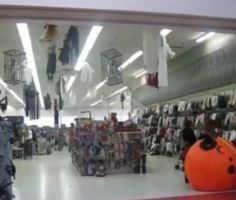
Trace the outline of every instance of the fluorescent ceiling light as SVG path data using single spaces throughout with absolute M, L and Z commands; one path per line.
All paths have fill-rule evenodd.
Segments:
M 3 85 L 7 90 L 8 85 L 0 78 L 0 84 Z
M 29 68 L 31 68 L 31 70 L 34 82 L 36 89 L 39 94 L 39 96 L 41 107 L 45 108 L 44 107 L 44 100 L 43 100 L 41 88 L 36 65 L 34 57 L 32 45 L 29 31 L 28 26 L 26 23 L 19 23 L 15 24 L 17 25 L 18 32 L 21 39 L 22 45 L 26 54 L 27 62 Z
M 79 57 L 75 66 L 74 70 L 78 71 L 81 70 L 81 69 L 89 54 L 99 35 L 103 28 L 103 26 L 93 26 L 86 40 L 85 44 L 81 53 Z
M 198 43 L 200 43 L 209 39 L 213 37 L 214 35 L 215 37 L 215 32 L 210 32 L 208 33 L 207 33 L 200 37 L 195 41 Z
M 7 84 L 0 78 L 0 84 L 4 86 L 7 91 L 18 101 L 25 106 L 25 104 L 23 100 L 11 89 L 9 89 Z
M 118 69 L 120 71 L 124 70 L 124 69 L 132 63 L 141 56 L 143 55 L 143 51 L 140 50 L 135 53 L 122 64 Z
M 8 104 L 7 106 L 7 110 L 14 110 L 14 107 L 12 105 Z
M 118 102 L 116 101 L 112 102 L 109 104 L 111 106 L 116 104 Z
M 134 76 L 135 76 L 144 71 L 144 69 L 140 69 L 138 70 L 131 75 Z
M 108 79 L 106 77 L 106 79 L 97 84 L 97 86 L 95 86 L 95 90 L 97 91 L 101 88 L 107 83 Z M 88 98 L 92 95 L 90 90 L 83 99 L 84 100 Z
M 77 77 L 78 76 L 74 75 L 70 77 L 67 83 L 66 89 L 69 93 L 69 91 Z
M 160 36 L 161 34 L 164 38 L 165 37 L 170 33 L 173 31 L 170 29 L 162 29 L 160 32 Z
M 135 75 L 135 78 L 138 78 L 142 76 L 148 72 L 145 70 L 141 72 L 140 73 Z
M 114 92 L 110 95 L 109 94 L 108 98 L 112 98 L 111 97 L 120 93 L 126 90 L 127 89 L 129 88 L 126 86 Z
M 92 107 L 93 107 L 98 104 L 102 102 L 103 102 L 103 100 L 99 100 L 90 105 Z
M 83 48 L 79 56 L 76 64 L 73 70 L 80 71 L 84 65 L 84 63 L 86 60 L 89 54 L 97 39 L 103 28 L 103 26 L 93 26 L 87 38 Z M 68 84 L 67 90 L 68 92 L 71 88 L 76 78 L 74 78 L 72 77 L 74 76 L 70 77 L 69 82 L 71 84 Z
M 25 105 L 24 101 L 11 89 L 9 89 L 8 92 L 18 101 L 22 104 Z
M 106 77 L 106 79 L 99 83 L 95 88 L 97 90 L 99 90 L 101 88 L 107 83 L 108 79 Z
M 140 69 L 138 70 L 131 75 L 134 76 L 134 77 L 141 73 L 145 71 L 145 69 Z

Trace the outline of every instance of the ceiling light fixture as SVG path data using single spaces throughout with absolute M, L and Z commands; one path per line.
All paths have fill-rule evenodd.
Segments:
M 69 92 L 71 88 L 77 77 L 76 75 L 72 75 L 72 77 L 71 75 L 66 85 L 66 89 L 68 93 Z
M 118 102 L 116 101 L 112 102 L 109 104 L 111 106 L 116 104 Z
M 84 65 L 84 63 L 86 60 L 89 54 L 97 39 L 103 28 L 103 26 L 93 26 L 87 38 L 83 48 L 79 56 L 76 64 L 74 68 L 75 71 L 80 71 Z M 68 82 L 67 91 L 69 91 L 70 90 L 72 86 L 75 81 L 76 77 L 72 76 L 71 76 Z
M 126 90 L 127 89 L 129 88 L 126 86 L 122 88 L 117 90 L 118 91 L 113 92 L 112 94 L 107 97 L 110 98 Z
M 170 33 L 173 31 L 170 29 L 162 29 L 160 32 L 160 36 L 161 34 L 164 38 L 165 37 Z
M 103 100 L 99 100 L 90 105 L 92 107 L 93 107 L 98 104 L 102 102 L 103 102 Z
M 8 85 L 0 78 L 0 84 L 3 85 L 7 90 Z
M 138 70 L 131 75 L 134 76 L 134 77 L 140 73 L 144 71 L 144 69 L 140 69 Z
M 108 79 L 106 77 L 106 79 L 97 84 L 97 86 L 95 86 L 95 90 L 97 91 L 101 88 L 107 83 Z M 84 100 L 85 100 L 90 97 L 91 97 L 92 94 L 90 90 L 83 99 Z
M 132 63 L 141 56 L 143 55 L 143 51 L 141 50 L 140 50 L 136 52 L 123 63 L 118 69 L 120 71 L 124 70 L 124 69 Z
M 138 74 L 136 74 L 135 78 L 138 78 L 142 76 L 148 72 L 145 70 L 143 71 Z
M 7 106 L 7 110 L 14 110 L 14 107 L 12 105 L 8 104 Z
M 108 79 L 106 77 L 106 79 L 100 82 L 95 88 L 97 90 L 99 90 L 101 88 L 107 83 Z
M 22 104 L 25 105 L 24 101 L 11 89 L 9 89 L 8 92 L 18 101 Z
M 26 54 L 27 62 L 30 69 L 31 67 L 31 70 L 34 82 L 36 89 L 39 94 L 39 98 L 40 102 L 42 108 L 44 108 L 44 100 L 43 100 L 41 88 L 36 65 L 34 57 L 32 45 L 29 31 L 28 26 L 26 23 L 17 23 L 16 25 L 18 30 L 19 36 L 20 36 L 23 48 Z
M 213 37 L 214 35 L 215 37 L 215 32 L 210 32 L 208 33 L 207 33 L 197 39 L 196 40 L 197 43 L 200 43 L 205 41 Z
M 8 92 L 18 101 L 23 105 L 25 106 L 25 104 L 23 100 L 11 89 L 9 89 L 7 84 L 0 78 L 0 84 L 3 85 L 3 88 L 4 86 L 7 91 Z

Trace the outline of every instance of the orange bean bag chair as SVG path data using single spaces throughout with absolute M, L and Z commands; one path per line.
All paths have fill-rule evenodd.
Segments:
M 192 146 L 187 154 L 185 162 L 185 172 L 188 179 L 193 188 L 198 190 L 207 191 L 216 191 L 231 190 L 236 188 L 236 149 L 232 144 L 225 140 L 219 137 L 215 139 L 208 137 L 208 139 L 201 140 L 197 142 Z

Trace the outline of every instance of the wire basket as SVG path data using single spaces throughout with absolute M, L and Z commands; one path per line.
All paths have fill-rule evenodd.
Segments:
M 26 53 L 22 51 L 15 49 L 10 49 L 12 50 L 5 51 L 4 54 L 4 81 L 10 84 L 15 85 L 20 84 L 25 82 L 24 69 L 26 66 L 27 62 L 26 57 Z
M 106 50 L 102 52 L 101 53 L 101 58 L 102 76 L 102 80 L 106 79 L 106 78 L 108 79 L 107 84 L 111 86 L 114 85 L 118 84 L 123 83 L 123 79 L 122 72 L 121 72 L 117 69 L 121 66 L 122 62 L 122 54 L 117 50 L 113 48 L 111 49 Z

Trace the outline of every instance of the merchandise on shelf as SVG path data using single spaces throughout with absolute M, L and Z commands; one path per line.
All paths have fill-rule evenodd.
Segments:
M 105 176 L 106 174 L 132 172 L 132 171 L 137 173 L 137 168 L 142 167 L 144 174 L 146 171 L 146 159 L 145 154 L 141 147 L 142 135 L 132 123 L 128 121 L 123 123 L 117 123 L 116 129 L 113 121 L 92 121 L 89 119 L 81 119 L 77 121 L 76 129 L 76 133 L 74 139 L 72 151 L 72 161 L 79 170 L 82 176 Z M 119 129 L 119 132 L 114 131 Z M 142 162 L 140 165 L 141 159 L 142 157 Z
M 152 155 L 161 154 L 165 154 L 170 155 L 178 153 L 183 145 L 183 143 L 181 135 L 186 121 L 190 121 L 192 123 L 191 127 L 194 131 L 196 137 L 198 138 L 205 133 L 205 125 L 207 121 L 214 120 L 218 125 L 218 135 L 234 143 L 236 142 L 236 99 L 236 95 L 232 91 L 228 92 L 205 96 L 205 97 L 193 99 L 188 101 L 184 100 L 174 103 L 167 103 L 159 105 L 158 108 L 147 108 L 144 110 L 142 115 L 138 116 L 138 126 L 146 133 L 144 138 L 146 146 L 150 151 Z M 154 120 L 154 124 L 150 122 Z
M 12 191 L 12 177 L 15 178 L 15 171 L 16 173 L 15 167 L 11 159 L 11 146 L 10 142 L 13 135 L 11 135 L 13 126 L 12 127 L 12 122 L 1 119 L 0 124 L 0 199 L 7 199 L 11 200 L 13 198 Z

